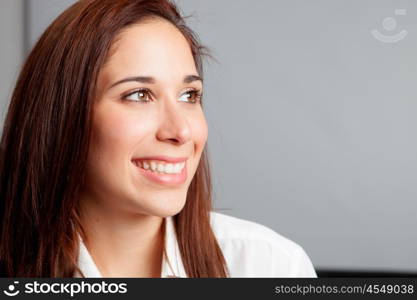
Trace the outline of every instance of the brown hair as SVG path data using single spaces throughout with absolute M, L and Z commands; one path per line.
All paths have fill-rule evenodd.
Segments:
M 77 194 L 83 182 L 90 138 L 92 105 L 98 72 L 108 56 L 109 49 L 118 33 L 127 26 L 138 23 L 147 17 L 158 17 L 169 21 L 179 29 L 189 42 L 198 72 L 202 75 L 202 57 L 204 48 L 199 43 L 195 35 L 186 25 L 174 4 L 167 0 L 81 0 L 66 10 L 52 23 L 41 37 L 26 60 L 14 90 L 4 126 L 1 142 L 0 165 L 0 216 L 2 220 L 0 231 L 0 277 L 72 277 L 78 269 L 77 261 L 79 242 L 77 234 L 83 232 L 79 219 L 79 206 Z M 188 277 L 227 277 L 227 267 L 221 250 L 210 225 L 211 197 L 211 184 L 207 150 L 204 148 L 198 168 L 188 190 L 186 203 L 181 212 L 173 217 L 182 258 Z

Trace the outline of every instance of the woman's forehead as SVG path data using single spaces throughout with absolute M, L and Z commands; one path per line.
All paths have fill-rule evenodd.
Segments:
M 183 77 L 184 74 L 191 74 L 196 73 L 196 68 L 190 45 L 181 32 L 173 25 L 167 21 L 159 19 L 152 19 L 142 23 L 132 25 L 122 31 L 117 37 L 110 50 L 111 54 L 108 59 L 102 70 L 106 75 L 111 77 L 118 76 L 130 76 L 145 75 L 163 79 L 166 77 Z

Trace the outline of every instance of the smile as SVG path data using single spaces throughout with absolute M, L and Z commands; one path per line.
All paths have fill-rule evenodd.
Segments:
M 149 171 L 157 173 L 174 174 L 180 174 L 185 166 L 185 162 L 177 163 L 168 163 L 160 161 L 148 160 L 139 161 L 141 160 L 136 160 L 134 161 L 133 161 L 136 165 L 137 166 L 146 170 L 151 170 Z
M 151 181 L 161 184 L 175 185 L 184 183 L 187 178 L 187 170 L 186 161 L 179 162 L 175 163 L 168 163 L 163 161 L 149 160 L 143 160 L 137 159 L 131 161 L 137 168 L 144 177 Z

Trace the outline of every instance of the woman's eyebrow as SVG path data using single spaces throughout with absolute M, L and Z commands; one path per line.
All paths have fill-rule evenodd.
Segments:
M 110 89 L 117 85 L 128 82 L 132 81 L 137 82 L 150 84 L 154 84 L 156 82 L 155 78 L 147 76 L 135 76 L 133 77 L 128 77 L 120 80 L 112 84 L 109 88 Z M 203 81 L 201 77 L 197 75 L 188 75 L 184 77 L 183 82 L 183 83 L 188 84 L 195 81 Z

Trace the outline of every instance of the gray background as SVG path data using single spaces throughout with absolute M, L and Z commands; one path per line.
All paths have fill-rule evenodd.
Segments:
M 301 244 L 311 258 L 316 268 L 384 270 L 393 271 L 417 271 L 417 242 L 415 229 L 417 225 L 417 73 L 417 1 L 360 0 L 292 0 L 234 1 L 177 0 L 184 14 L 194 14 L 188 21 L 217 60 L 207 60 L 205 76 L 206 84 L 205 107 L 209 124 L 209 149 L 212 161 L 215 192 L 215 205 L 221 212 L 261 223 Z M 2 117 L 23 56 L 57 14 L 74 1 L 30 0 L 25 4 L 20 0 L 2 0 L 0 4 L 1 20 L 1 93 Z M 408 36 L 396 43 L 384 43 L 370 35 L 373 28 L 390 37 L 406 29 Z M 398 26 L 387 31 L 382 24 L 385 17 L 394 17 Z M 397 8 L 406 9 L 406 15 L 394 15 Z

